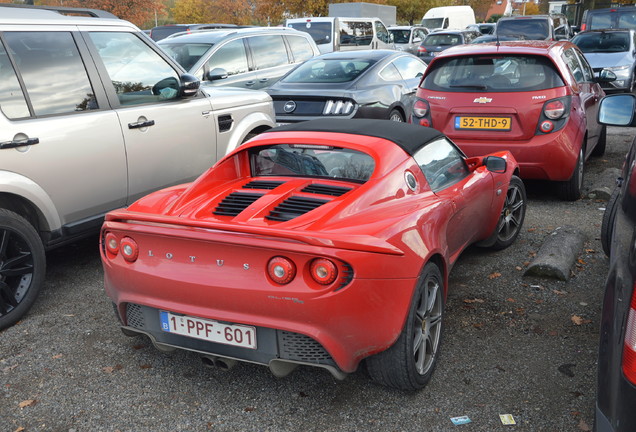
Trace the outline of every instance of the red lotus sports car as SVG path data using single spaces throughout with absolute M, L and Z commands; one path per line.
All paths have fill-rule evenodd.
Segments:
M 284 376 L 299 365 L 321 366 L 342 379 L 365 359 L 372 378 L 383 384 L 406 390 L 421 389 L 429 380 L 438 357 L 449 272 L 461 251 L 474 242 L 501 250 L 515 241 L 525 217 L 526 201 L 524 185 L 517 176 L 518 164 L 506 150 L 484 157 L 467 158 L 445 135 L 433 129 L 385 120 L 343 120 L 321 119 L 280 127 L 260 135 L 228 154 L 191 184 L 172 187 L 146 196 L 126 209 L 108 213 L 100 235 L 106 294 L 111 298 L 126 335 L 145 334 L 161 350 L 185 349 L 201 353 L 205 363 L 223 368 L 233 366 L 237 360 L 267 365 L 276 376 Z

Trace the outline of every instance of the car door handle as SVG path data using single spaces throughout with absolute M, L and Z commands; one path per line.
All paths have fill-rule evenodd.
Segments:
M 146 120 L 148 121 L 143 121 L 131 123 L 127 124 L 129 129 L 134 129 L 147 127 L 155 125 L 155 121 L 153 120 Z
M 263 83 L 268 81 L 268 78 L 263 78 L 259 79 L 259 82 Z
M 34 145 L 39 143 L 39 138 L 27 138 L 27 139 L 8 141 L 4 142 L 0 142 L 0 149 L 14 148 L 19 147 Z

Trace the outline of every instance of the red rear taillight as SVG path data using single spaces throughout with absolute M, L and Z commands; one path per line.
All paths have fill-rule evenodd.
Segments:
M 425 117 L 428 113 L 430 108 L 428 103 L 423 100 L 419 99 L 414 103 L 413 110 L 413 114 L 418 117 Z
M 275 282 L 279 284 L 286 284 L 292 281 L 296 274 L 296 268 L 293 262 L 285 257 L 278 256 L 273 258 L 268 262 L 267 269 L 268 274 L 271 279 Z
M 634 287 L 635 294 L 633 294 L 629 313 L 626 326 L 622 362 L 623 375 L 633 384 L 636 384 L 636 294 L 636 284 Z
M 322 259 L 316 259 L 311 263 L 310 270 L 311 277 L 318 283 L 323 285 L 327 285 L 335 281 L 338 275 L 338 270 L 336 265 L 330 260 L 320 258 Z
M 547 118 L 554 120 L 558 119 L 565 114 L 565 104 L 560 100 L 555 100 L 551 101 L 545 103 L 543 110 L 544 114 Z
M 114 234 L 109 232 L 105 236 L 105 245 L 106 249 L 109 253 L 116 256 L 119 250 L 119 243 L 117 238 Z
M 418 48 L 418 52 L 420 53 L 424 53 L 427 52 L 426 48 L 422 46 L 419 46 Z
M 139 255 L 139 249 L 137 244 L 132 238 L 128 237 L 124 237 L 120 244 L 120 251 L 124 259 L 129 262 L 133 262 L 136 261 Z

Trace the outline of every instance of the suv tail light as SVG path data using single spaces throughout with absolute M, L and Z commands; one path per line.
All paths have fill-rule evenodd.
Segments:
M 635 284 L 629 313 L 626 326 L 623 351 L 622 366 L 623 372 L 625 376 L 631 383 L 636 385 L 636 294 L 636 284 Z

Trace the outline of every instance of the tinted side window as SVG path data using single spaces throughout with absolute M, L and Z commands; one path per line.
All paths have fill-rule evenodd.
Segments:
M 460 181 L 468 175 L 469 171 L 462 155 L 446 138 L 441 138 L 426 145 L 415 154 L 414 158 L 425 176 L 432 190 L 436 192 L 446 188 Z
M 257 70 L 288 64 L 289 62 L 287 51 L 283 39 L 281 35 L 269 35 L 265 36 L 261 36 L 249 37 L 248 40 L 253 56 L 254 65 Z
M 156 102 L 176 98 L 179 81 L 176 71 L 161 57 L 135 35 L 130 33 L 108 32 L 91 32 L 90 37 L 95 45 L 108 73 L 118 98 L 122 105 L 135 105 Z
M 426 69 L 426 65 L 422 62 L 417 59 L 408 56 L 404 56 L 397 59 L 393 62 L 397 68 L 400 74 L 404 79 L 408 79 L 415 78 L 423 76 Z
M 286 36 L 289 43 L 294 59 L 295 63 L 304 61 L 308 59 L 313 57 L 314 53 L 311 45 L 309 41 L 305 38 L 301 36 L 291 35 Z
M 585 80 L 584 73 L 575 52 L 571 48 L 563 52 L 565 53 L 561 56 L 577 82 L 584 82 Z
M 369 45 L 371 44 L 373 37 L 373 27 L 371 22 L 341 21 L 340 24 L 340 44 L 352 46 Z
M 12 119 L 28 117 L 30 114 L 25 98 L 12 65 L 7 54 L 7 52 L 2 44 L 0 44 L 0 109 L 8 118 Z
M 237 39 L 220 46 L 208 60 L 204 68 L 206 71 L 210 71 L 215 68 L 223 68 L 230 76 L 244 73 L 248 71 L 247 53 L 243 39 Z
M 9 48 L 12 52 L 22 78 L 26 87 L 26 91 L 36 116 L 84 111 L 97 108 L 92 87 L 78 50 L 70 32 L 5 32 L 4 36 Z

